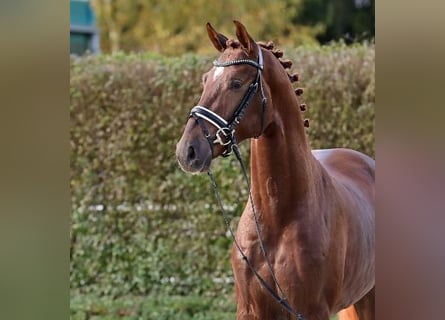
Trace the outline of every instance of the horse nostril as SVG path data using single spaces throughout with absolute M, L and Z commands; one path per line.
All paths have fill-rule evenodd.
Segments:
M 193 146 L 189 146 L 187 152 L 187 157 L 188 161 L 191 161 L 195 159 L 196 158 L 196 154 L 195 150 Z

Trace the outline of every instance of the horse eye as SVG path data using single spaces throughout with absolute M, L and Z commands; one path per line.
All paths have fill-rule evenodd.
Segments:
M 208 75 L 206 72 L 202 77 L 202 83 L 204 84 L 207 80 Z
M 243 81 L 237 80 L 232 80 L 230 83 L 230 88 L 233 89 L 239 89 L 241 88 L 243 83 L 241 82 Z

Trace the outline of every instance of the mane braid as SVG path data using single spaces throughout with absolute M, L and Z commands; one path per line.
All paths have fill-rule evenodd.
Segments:
M 272 41 L 266 42 L 260 41 L 256 43 L 261 47 L 271 52 L 279 61 L 285 70 L 289 69 L 290 70 L 293 64 L 292 60 L 285 59 L 281 59 L 285 53 L 280 49 L 275 49 L 275 45 Z M 299 74 L 297 73 L 291 74 L 287 72 L 288 77 L 291 83 L 297 82 L 299 79 Z M 308 106 L 304 103 L 299 103 L 299 107 L 301 112 L 305 112 Z M 303 88 L 296 88 L 294 91 L 297 96 L 301 96 L 303 93 Z M 303 123 L 305 128 L 309 128 L 309 119 L 304 119 Z M 229 45 L 229 41 L 227 44 Z
M 282 58 L 284 53 L 281 49 L 277 49 L 276 50 L 275 45 L 272 41 L 267 42 L 265 42 L 260 41 L 256 43 L 261 47 L 269 51 L 277 58 L 284 69 L 291 69 L 293 63 L 291 60 L 285 59 L 280 59 Z M 299 80 L 299 76 L 298 73 L 290 74 L 288 73 L 289 80 L 293 83 L 293 82 L 297 82 Z

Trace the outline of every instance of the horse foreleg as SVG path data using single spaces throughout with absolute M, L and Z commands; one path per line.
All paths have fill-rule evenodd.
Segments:
M 339 320 L 359 320 L 357 313 L 353 304 L 351 306 L 347 308 L 342 310 L 337 314 Z
M 358 319 L 361 320 L 374 320 L 375 318 L 375 287 L 369 291 L 364 297 L 357 302 L 354 305 L 358 315 Z
M 361 299 L 353 305 L 347 308 L 342 310 L 337 314 L 339 320 L 375 320 L 375 287 L 370 291 Z

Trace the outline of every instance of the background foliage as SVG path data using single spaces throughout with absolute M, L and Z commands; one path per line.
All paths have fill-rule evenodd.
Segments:
M 180 170 L 175 159 L 175 145 L 180 137 L 190 109 L 199 98 L 201 75 L 210 68 L 214 56 L 187 55 L 182 58 L 166 57 L 156 54 L 118 54 L 71 59 L 71 181 L 72 199 L 71 260 L 70 281 L 73 295 L 78 298 L 86 294 L 118 298 L 127 295 L 197 295 L 205 299 L 227 296 L 233 292 L 233 286 L 229 258 L 231 243 L 214 200 L 207 176 L 190 176 Z M 328 46 L 309 46 L 285 50 L 285 57 L 292 59 L 301 79 L 298 85 L 305 88 L 304 99 L 308 106 L 307 117 L 312 121 L 308 132 L 313 148 L 338 146 L 354 148 L 373 156 L 375 88 L 374 77 L 374 44 L 365 44 L 348 46 L 338 43 Z M 233 158 L 215 160 L 214 171 L 219 180 L 221 191 L 232 216 L 234 225 L 247 198 L 246 188 Z M 248 144 L 244 143 L 242 153 L 248 157 Z
M 178 55 L 186 52 L 211 53 L 210 48 L 207 44 L 207 34 L 204 26 L 209 20 L 222 34 L 233 30 L 233 26 L 227 22 L 236 19 L 242 21 L 248 28 L 249 32 L 258 39 L 274 40 L 278 44 L 293 47 L 305 43 L 327 42 L 333 40 L 344 38 L 348 41 L 374 38 L 374 0 L 280 0 L 276 1 L 258 0 L 229 0 L 223 1 L 189 0 L 166 1 L 150 0 L 91 0 L 96 14 L 101 35 L 102 52 L 133 51 L 154 51 L 170 55 Z

